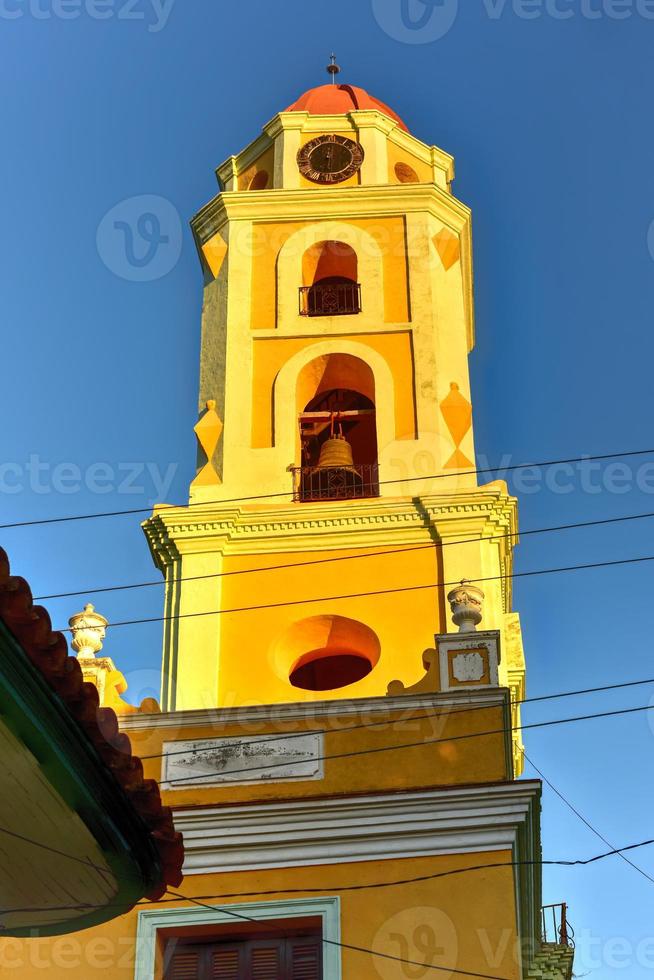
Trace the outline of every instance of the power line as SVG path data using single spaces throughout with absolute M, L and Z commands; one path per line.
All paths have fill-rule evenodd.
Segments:
M 405 886 L 473 872 L 492 870 L 511 867 L 534 866 L 558 866 L 567 867 L 586 866 L 627 852 L 654 844 L 654 838 L 617 848 L 583 859 L 531 859 L 494 862 L 457 868 L 406 878 L 356 884 L 352 885 L 341 884 L 296 888 L 272 889 L 265 891 L 227 893 L 193 896 L 195 900 L 227 899 L 286 894 L 315 894 L 335 891 L 345 892 Z M 100 908 L 123 907 L 109 904 L 100 906 L 82 902 L 76 905 L 13 907 L 0 908 L 0 915 L 27 912 L 86 910 L 94 910 Z M 139 899 L 138 906 L 169 904 L 180 899 L 176 898 L 167 899 L 163 897 L 157 900 Z M 30 843 L 40 844 L 36 840 Z M 191 896 L 184 899 L 191 901 Z
M 366 722 L 336 729 L 329 734 L 341 734 L 357 730 L 373 728 L 389 724 L 400 724 L 411 721 L 430 719 L 441 716 L 451 717 L 455 715 L 489 709 L 490 705 L 478 705 L 470 707 L 438 712 L 433 710 L 406 714 L 400 719 L 387 718 L 373 722 Z M 560 692 L 523 699 L 510 700 L 506 706 L 510 707 L 568 697 L 602 692 L 654 683 L 654 677 L 645 679 L 565 692 Z M 314 733 L 326 733 L 325 729 L 311 729 L 299 733 L 291 732 L 272 737 L 255 738 L 249 741 L 248 745 L 301 738 Z M 190 754 L 188 749 L 140 756 L 141 761 Z M 204 749 L 192 749 L 192 754 L 201 751 L 213 751 L 215 746 Z M 608 841 L 604 841 L 608 846 L 612 846 Z
M 252 611 L 349 599 L 393 594 L 430 589 L 453 587 L 460 585 L 462 580 L 441 583 L 435 582 L 423 584 L 332 596 L 321 596 L 304 599 L 285 600 L 280 602 L 205 611 L 171 614 L 130 620 L 118 621 L 111 624 L 111 628 L 170 621 L 181 619 Z M 473 582 L 505 581 L 536 576 L 634 564 L 654 561 L 654 555 L 635 558 L 588 563 L 584 564 L 518 572 L 475 578 Z M 72 632 L 71 627 L 61 627 L 58 632 Z
M 468 739 L 515 732 L 601 718 L 631 714 L 654 709 L 654 703 L 644 706 L 552 720 L 501 728 L 482 732 L 467 733 L 448 737 L 426 738 L 417 742 L 403 743 L 313 757 L 314 762 L 357 757 L 442 743 L 449 743 Z M 195 777 L 181 777 L 165 780 L 166 785 L 183 782 L 188 786 L 213 777 L 233 775 L 282 768 L 296 764 L 295 759 L 271 764 L 208 773 Z
M 555 787 L 552 783 L 527 755 L 523 747 L 519 747 L 522 753 L 524 758 L 540 777 L 549 787 L 562 801 L 584 824 L 597 837 L 610 848 L 615 847 L 592 823 L 566 798 L 562 792 Z M 620 851 L 618 851 L 619 856 L 629 865 L 649 881 L 654 884 L 654 877 L 650 876 L 646 871 L 634 863 Z
M 453 973 L 463 976 L 478 978 L 482 980 L 509 980 L 498 976 L 459 969 L 455 967 L 423 963 L 392 955 L 368 948 L 344 943 L 320 936 L 322 944 L 367 954 L 391 961 L 441 972 Z M 173 891 L 169 889 L 169 893 L 177 898 L 182 899 L 200 907 L 232 916 L 238 919 L 259 924 L 260 920 L 234 911 L 230 908 L 211 906 Z
M 546 467 L 647 455 L 654 453 L 654 449 L 639 450 L 569 458 L 482 468 L 421 476 L 399 478 L 379 481 L 379 486 L 403 483 L 423 482 L 431 480 L 448 479 L 497 473 L 513 472 L 517 470 L 538 467 Z M 152 507 L 85 514 L 70 515 L 59 517 L 7 523 L 0 525 L 0 530 L 31 526 L 35 526 L 147 513 L 152 513 Z M 277 498 L 290 498 L 291 492 L 283 492 L 237 497 L 208 502 L 204 501 L 180 505 L 170 505 L 169 509 L 212 506 Z
M 472 538 L 441 541 L 431 541 L 427 544 L 337 556 L 324 557 L 305 561 L 234 570 L 190 576 L 181 576 L 166 583 L 165 579 L 122 585 L 82 589 L 69 592 L 44 595 L 34 597 L 34 601 L 42 601 L 86 595 L 178 584 L 182 582 L 203 580 L 272 571 L 369 558 L 374 558 L 441 548 L 456 545 L 513 539 L 533 535 L 599 526 L 654 518 L 654 511 L 640 514 L 552 526 Z
M 91 861 L 57 849 L 38 841 L 20 834 L 7 828 L 0 827 L 0 832 L 13 838 L 33 845 L 57 855 L 71 860 L 91 868 L 99 872 L 105 877 L 107 874 L 107 869 Z

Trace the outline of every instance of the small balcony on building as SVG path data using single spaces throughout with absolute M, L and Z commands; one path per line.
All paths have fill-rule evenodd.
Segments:
M 310 401 L 300 415 L 301 465 L 291 467 L 293 478 L 293 499 L 297 502 L 309 502 L 368 498 L 379 496 L 379 471 L 377 459 L 376 417 L 374 402 L 357 391 L 345 389 L 330 389 Z
M 299 287 L 299 315 L 310 317 L 348 315 L 361 313 L 361 286 L 358 281 L 358 259 L 355 251 L 347 243 L 336 241 L 321 241 L 311 246 L 304 254 L 302 264 L 303 285 Z
M 300 315 L 309 317 L 347 315 L 357 314 L 361 312 L 361 286 L 358 282 L 335 278 L 320 281 L 310 286 L 301 286 L 299 292 L 299 309 Z
M 550 946 L 559 946 L 574 949 L 574 929 L 568 920 L 567 903 L 559 903 L 541 907 L 541 940 L 543 944 Z
M 293 498 L 294 502 L 304 502 L 347 499 L 361 499 L 379 496 L 378 464 L 359 464 L 350 466 L 308 467 L 292 467 L 294 481 Z

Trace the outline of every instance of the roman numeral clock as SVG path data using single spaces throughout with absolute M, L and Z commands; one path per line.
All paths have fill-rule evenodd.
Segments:
M 322 184 L 339 183 L 346 180 L 359 171 L 364 158 L 364 151 L 359 143 L 348 138 L 334 134 L 326 134 L 315 138 L 307 143 L 298 151 L 297 161 L 300 172 L 312 182 Z

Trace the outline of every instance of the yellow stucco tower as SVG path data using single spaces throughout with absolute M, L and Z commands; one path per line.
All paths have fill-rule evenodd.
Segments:
M 453 161 L 448 154 L 415 138 L 393 111 L 357 87 L 330 84 L 308 92 L 266 126 L 260 137 L 217 169 L 221 191 L 191 222 L 205 273 L 200 384 L 199 467 L 187 508 L 158 508 L 145 527 L 155 560 L 167 579 L 162 710 L 298 701 L 382 695 L 394 679 L 410 687 L 423 675 L 420 654 L 447 627 L 446 587 L 462 579 L 485 580 L 484 625 L 503 634 L 500 680 L 520 699 L 524 673 L 518 618 L 511 611 L 511 566 L 517 510 L 503 483 L 477 485 L 467 356 L 474 344 L 470 210 L 452 195 Z
M 261 136 L 218 169 L 220 192 L 192 221 L 204 273 L 198 467 L 187 507 L 159 506 L 144 527 L 156 562 L 166 578 L 161 713 L 147 703 L 119 719 L 151 778 L 158 779 L 186 848 L 183 889 L 76 939 L 84 955 L 66 977 L 125 980 L 392 980 L 433 976 L 493 980 L 570 980 L 573 966 L 563 914 L 550 937 L 541 929 L 540 782 L 522 779 L 517 719 L 525 684 L 520 624 L 511 606 L 511 561 L 516 532 L 516 504 L 503 483 L 477 484 L 467 355 L 474 344 L 470 211 L 452 195 L 453 161 L 446 153 L 415 138 L 393 111 L 357 87 L 333 84 L 311 90 L 266 125 Z M 21 980 L 37 980 L 32 948 L 20 947 Z M 99 938 L 114 959 L 92 960 L 87 953 Z M 45 939 L 37 948 L 40 964 L 55 952 Z

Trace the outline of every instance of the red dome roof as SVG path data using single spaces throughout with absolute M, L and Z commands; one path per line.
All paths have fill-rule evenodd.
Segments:
M 408 132 L 408 128 L 397 114 L 385 104 L 367 93 L 364 89 L 344 84 L 335 85 L 331 84 L 326 84 L 309 90 L 299 97 L 286 111 L 306 111 L 312 114 L 344 114 L 357 109 L 372 109 L 383 112 L 396 121 L 401 128 Z

